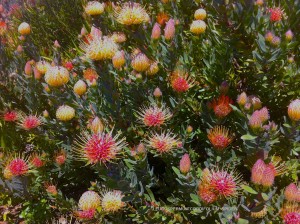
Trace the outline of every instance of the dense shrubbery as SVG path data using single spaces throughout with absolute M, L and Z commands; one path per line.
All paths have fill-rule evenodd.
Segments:
M 0 28 L 0 108 L 1 112 L 0 129 L 1 148 L 0 155 L 0 209 L 3 221 L 10 223 L 166 223 L 276 223 L 300 224 L 299 153 L 300 149 L 299 46 L 300 2 L 296 0 L 279 1 L 179 0 L 107 1 L 103 2 L 75 0 L 26 0 L 19 2 L 4 1 L 0 8 L 1 15 Z

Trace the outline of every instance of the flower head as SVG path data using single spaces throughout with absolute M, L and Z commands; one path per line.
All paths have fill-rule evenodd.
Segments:
M 45 75 L 45 82 L 50 86 L 57 87 L 61 86 L 65 84 L 69 81 L 69 73 L 67 69 L 61 66 L 54 66 L 52 67 L 48 67 L 46 72 Z
M 114 32 L 111 37 L 116 43 L 122 43 L 126 41 L 126 39 L 127 39 L 125 34 L 121 32 Z
M 105 36 L 96 35 L 87 43 L 82 43 L 80 47 L 84 50 L 86 57 L 92 60 L 99 61 L 99 60 L 112 59 L 112 58 L 118 50 L 119 47 L 113 39 Z
M 75 84 L 73 88 L 74 92 L 78 95 L 80 96 L 86 93 L 87 89 L 87 87 L 86 83 L 82 80 L 78 80 Z
M 2 21 L 0 21 L 0 36 L 4 35 L 5 34 L 7 30 L 7 26 L 6 22 Z
M 61 121 L 68 121 L 74 118 L 75 116 L 75 112 L 74 108 L 71 107 L 66 105 L 63 105 L 59 107 L 56 111 L 56 118 Z
M 158 12 L 156 19 L 157 23 L 161 25 L 162 27 L 169 19 L 168 13 L 167 15 L 165 12 L 160 12 L 159 14 Z
M 288 30 L 285 34 L 285 36 L 286 40 L 291 41 L 293 39 L 294 35 L 292 31 L 290 30 Z
M 161 29 L 159 23 L 155 23 L 152 30 L 151 38 L 155 40 L 159 39 L 161 35 Z
M 299 121 L 300 119 L 300 99 L 297 99 L 293 101 L 289 104 L 288 109 L 288 114 L 289 118 L 293 121 Z
M 95 69 L 89 68 L 85 70 L 84 69 L 83 74 L 84 78 L 90 82 L 94 82 L 93 81 L 98 79 L 98 75 L 96 71 L 94 70 Z
M 297 185 L 293 183 L 292 183 L 288 185 L 285 190 L 284 193 L 286 200 L 293 202 L 293 201 L 300 202 L 300 189 L 298 189 Z
M 13 177 L 26 175 L 32 168 L 32 167 L 27 158 L 22 155 L 17 155 L 13 156 L 9 156 L 8 161 L 7 159 L 4 171 L 4 177 L 8 178 L 6 179 L 10 179 Z
M 251 173 L 251 181 L 256 184 L 260 184 L 263 177 L 264 170 L 266 169 L 266 165 L 263 160 L 259 159 L 259 161 L 258 159 L 252 168 Z
M 164 36 L 166 40 L 170 40 L 173 39 L 174 35 L 175 37 L 175 20 L 173 19 L 169 19 L 168 23 L 167 21 L 166 24 L 164 31 Z
M 216 116 L 219 118 L 223 118 L 227 116 L 232 110 L 231 106 L 229 105 L 233 103 L 233 102 L 228 96 L 222 95 L 218 98 L 213 100 L 212 103 L 212 107 Z
M 93 219 L 96 213 L 96 209 L 91 209 L 87 210 L 81 211 L 76 211 L 75 214 L 75 216 L 82 220 L 89 220 Z
M 233 140 L 233 136 L 229 133 L 228 129 L 222 126 L 216 126 L 208 131 L 208 138 L 212 145 L 218 150 L 222 150 L 226 148 L 232 141 Z
M 38 154 L 35 154 L 31 156 L 31 158 L 30 162 L 34 167 L 39 168 L 43 166 L 44 164 L 43 160 L 41 158 Z
M 246 93 L 244 92 L 243 92 L 238 96 L 237 100 L 237 104 L 238 102 L 239 106 L 243 106 L 248 102 L 248 98 Z
M 195 34 L 198 35 L 204 33 L 206 29 L 206 23 L 204 21 L 200 20 L 196 20 L 194 21 L 193 21 L 190 27 L 190 31 Z
M 133 56 L 132 62 L 131 60 L 131 65 L 134 70 L 138 72 L 143 72 L 149 69 L 151 61 L 148 58 L 144 53 L 140 52 Z
M 284 217 L 284 223 L 287 224 L 300 224 L 300 212 L 289 212 L 291 213 L 287 213 Z
M 270 17 L 270 21 L 272 22 L 276 22 L 281 20 L 282 18 L 282 14 L 283 14 L 282 10 L 278 7 L 274 8 L 269 9 Z
M 22 35 L 29 35 L 31 31 L 30 25 L 28 23 L 24 22 L 23 22 L 19 25 L 18 30 L 18 32 Z
M 124 25 L 135 25 L 143 23 L 148 23 L 150 19 L 150 18 L 147 12 L 140 4 L 132 2 L 126 2 L 128 3 L 124 3 L 121 8 L 118 8 L 118 6 L 114 12 L 115 16 L 117 22 Z
M 180 161 L 180 171 L 184 174 L 188 173 L 190 171 L 191 165 L 191 161 L 189 156 L 190 155 L 186 153 L 186 154 L 183 155 Z
M 206 18 L 207 14 L 205 9 L 201 8 L 199 9 L 197 9 L 194 14 L 194 18 L 197 20 L 204 20 Z
M 59 166 L 63 165 L 66 161 L 67 157 L 67 154 L 65 150 L 61 150 L 57 153 L 56 153 L 55 157 L 55 161 Z
M 121 191 L 113 190 L 115 191 L 109 191 L 102 193 L 102 200 L 101 205 L 103 210 L 108 213 L 112 213 L 116 212 L 121 209 L 125 206 L 125 204 L 122 200 L 122 199 L 124 196 Z
M 155 150 L 155 152 L 160 153 L 158 154 L 168 153 L 177 148 L 181 147 L 181 142 L 177 140 L 175 135 L 169 132 L 167 133 L 163 132 L 159 134 L 157 133 L 152 133 L 148 140 L 147 141 L 147 145 L 151 148 Z
M 126 63 L 125 54 L 125 53 L 122 49 L 122 51 L 115 52 L 117 53 L 113 56 L 112 60 L 114 68 L 119 69 Z
M 94 164 L 111 162 L 112 160 L 117 158 L 117 156 L 122 149 L 122 148 L 126 146 L 124 139 L 118 140 L 120 134 L 113 136 L 112 132 L 106 133 L 102 132 L 100 133 L 96 133 L 91 135 L 85 132 L 81 138 L 77 142 L 77 147 L 73 150 L 78 160 L 84 161 L 90 164 Z
M 85 12 L 89 15 L 94 16 L 102 14 L 104 11 L 105 5 L 106 4 L 95 1 L 90 1 L 85 7 Z
M 170 79 L 171 85 L 174 91 L 178 92 L 179 93 L 185 92 L 189 90 L 194 84 L 194 80 L 191 78 L 190 78 L 188 74 L 178 70 L 175 70 L 171 75 Z
M 15 111 L 8 111 L 4 113 L 3 116 L 3 120 L 7 122 L 13 122 L 17 120 L 18 118 L 18 113 Z
M 249 119 L 249 125 L 253 130 L 257 130 L 262 128 L 262 124 L 266 122 L 269 118 L 269 113 L 267 108 L 265 107 L 262 108 L 262 109 L 254 111 L 250 118 Z
M 143 123 L 146 126 L 150 127 L 154 127 L 163 125 L 167 120 L 171 118 L 172 114 L 170 112 L 168 108 L 167 108 L 163 105 L 160 107 L 157 106 L 159 105 L 153 104 L 151 106 L 147 107 L 142 107 L 138 113 L 138 118 L 142 124 Z
M 265 35 L 265 40 L 270 43 L 272 43 L 273 39 L 275 35 L 270 31 L 268 31 Z
M 87 191 L 83 193 L 79 200 L 78 207 L 82 210 L 87 211 L 85 210 L 96 209 L 100 206 L 101 202 L 101 198 L 98 193 L 97 193 L 94 191 Z
M 40 116 L 34 115 L 30 115 L 20 114 L 19 116 L 19 120 L 18 125 L 22 128 L 28 131 L 29 130 L 34 129 L 38 127 L 43 123 Z
M 45 188 L 46 192 L 47 192 L 51 195 L 56 196 L 58 192 L 57 193 L 57 189 L 56 186 L 50 183 L 46 182 L 44 186 L 45 186 Z
M 147 75 L 152 76 L 154 75 L 159 71 L 158 62 L 155 61 L 151 63 L 149 68 L 146 72 Z

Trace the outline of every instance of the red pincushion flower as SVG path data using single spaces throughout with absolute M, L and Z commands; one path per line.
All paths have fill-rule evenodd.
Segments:
M 166 120 L 167 120 L 172 116 L 168 108 L 164 108 L 166 107 L 163 105 L 160 107 L 157 106 L 157 105 L 153 105 L 147 108 L 145 107 L 141 108 L 140 112 L 138 112 L 138 119 L 146 126 L 151 127 L 160 126 L 164 124 Z
M 172 151 L 174 149 L 182 146 L 182 143 L 176 139 L 176 136 L 169 132 L 170 133 L 152 134 L 147 141 L 148 146 L 155 150 L 155 152 L 162 153 L 168 153 Z
M 284 217 L 284 223 L 287 224 L 300 224 L 300 213 L 298 212 L 289 212 L 291 213 L 287 213 Z
M 107 134 L 102 132 L 103 133 L 98 133 L 90 135 L 86 133 L 85 133 L 83 139 L 82 137 L 81 142 L 77 142 L 78 147 L 75 151 L 79 160 L 83 160 L 91 164 L 104 163 L 109 162 L 117 157 L 117 155 L 126 144 L 124 143 L 124 139 L 118 140 L 118 138 L 120 134 L 118 134 L 114 137 L 112 136 L 112 132 L 108 133 Z
M 232 142 L 233 138 L 229 133 L 228 129 L 222 126 L 217 126 L 208 131 L 208 138 L 211 143 L 216 149 L 221 150 L 225 149 L 228 145 Z
M 20 116 L 20 120 L 19 124 L 22 128 L 26 130 L 30 130 L 36 128 L 42 124 L 41 118 L 35 115 L 22 115 Z
M 3 119 L 8 122 L 12 122 L 16 121 L 18 117 L 17 112 L 13 111 L 8 111 L 10 112 L 6 112 L 3 116 Z
M 222 95 L 217 99 L 214 99 L 211 105 L 214 111 L 215 115 L 219 118 L 223 118 L 227 116 L 232 110 L 231 106 L 229 105 L 233 103 L 232 98 L 231 100 L 228 96 Z
M 74 66 L 73 66 L 72 62 L 69 61 L 65 63 L 64 67 L 68 69 L 69 71 L 73 69 Z
M 282 10 L 278 7 L 270 9 L 269 8 L 270 17 L 270 21 L 275 22 L 280 21 L 282 18 L 282 14 L 283 14 Z
M 79 211 L 75 212 L 75 215 L 80 219 L 82 219 L 89 220 L 94 218 L 96 211 L 95 209 L 88 209 L 90 210 Z
M 235 179 L 233 175 L 224 171 L 213 171 L 211 174 L 210 186 L 217 194 L 221 196 L 228 197 L 235 196 L 237 192 L 237 184 Z
M 58 165 L 62 165 L 66 162 L 67 156 L 66 152 L 63 150 L 60 151 L 60 152 L 56 154 L 55 159 L 55 160 Z
M 171 85 L 174 91 L 181 93 L 184 92 L 188 91 L 194 84 L 194 81 L 186 74 L 181 71 L 178 70 L 173 72 L 170 78 Z
M 29 166 L 26 160 L 25 160 L 21 158 L 16 158 L 9 162 L 8 167 L 7 167 L 9 171 L 10 171 L 13 176 L 18 176 L 26 174 L 29 170 Z
M 33 156 L 31 162 L 34 167 L 39 168 L 43 166 L 44 164 L 44 163 L 38 155 L 34 155 L 36 156 Z

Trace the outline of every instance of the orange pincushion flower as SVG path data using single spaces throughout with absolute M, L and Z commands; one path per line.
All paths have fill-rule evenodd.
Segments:
M 117 7 L 114 12 L 115 17 L 117 22 L 124 25 L 135 25 L 143 23 L 148 23 L 150 19 L 150 18 L 147 12 L 139 3 L 132 2 L 128 2 L 124 4 L 123 4 L 121 8 L 119 8 Z
M 137 115 L 140 122 L 144 124 L 145 126 L 152 127 L 160 126 L 164 124 L 166 120 L 170 119 L 172 115 L 169 110 L 170 109 L 166 108 L 163 104 L 161 107 L 159 107 L 155 104 L 150 105 L 152 106 L 146 107 L 141 108 Z
M 157 24 L 158 22 L 161 26 L 165 24 L 169 19 L 169 18 L 168 14 L 167 14 L 163 12 L 159 13 L 158 13 L 157 17 L 156 21 L 157 19 Z
M 273 8 L 269 9 L 270 17 L 270 21 L 275 22 L 280 21 L 282 18 L 283 12 L 278 6 L 277 8 Z
M 212 107 L 216 116 L 220 118 L 223 118 L 227 116 L 232 110 L 231 106 L 229 105 L 233 103 L 233 102 L 228 96 L 222 95 L 217 99 L 214 99 L 212 103 Z
M 215 202 L 217 200 L 217 196 L 212 190 L 208 184 L 202 184 L 204 183 L 200 184 L 199 183 L 198 190 L 198 194 L 201 200 L 208 204 Z
M 90 68 L 87 69 L 83 71 L 83 75 L 85 79 L 91 82 L 93 82 L 93 81 L 98 79 L 98 75 L 96 71 L 94 69 Z
M 77 147 L 73 150 L 78 160 L 84 161 L 90 164 L 94 164 L 111 162 L 114 159 L 116 159 L 119 153 L 126 145 L 124 138 L 119 140 L 118 139 L 120 134 L 113 136 L 112 131 L 108 133 L 100 132 L 91 135 L 85 132 L 81 138 L 77 142 Z
M 217 126 L 212 129 L 209 130 L 208 134 L 208 138 L 212 145 L 218 150 L 222 150 L 224 149 L 232 142 L 233 138 L 228 129 L 222 126 Z
M 295 121 L 299 121 L 300 119 L 300 99 L 297 99 L 293 101 L 289 104 L 288 109 L 288 115 L 291 120 Z
M 178 70 L 172 73 L 170 78 L 171 82 L 171 87 L 172 85 L 173 90 L 179 93 L 185 92 L 189 90 L 194 84 L 194 81 L 190 78 L 188 74 Z
M 172 133 L 166 133 L 162 132 L 161 134 L 156 133 L 151 135 L 147 141 L 147 145 L 153 149 L 158 153 L 160 154 L 164 153 L 168 153 L 175 149 L 179 147 L 181 147 L 181 142 L 177 140 L 175 135 Z
M 29 130 L 34 129 L 38 127 L 43 123 L 40 116 L 34 115 L 30 115 L 20 114 L 19 117 L 19 123 L 18 123 L 20 127 L 28 131 Z
M 6 33 L 7 29 L 7 25 L 4 21 L 0 21 L 0 36 L 4 35 Z
M 300 189 L 298 189 L 297 185 L 293 183 L 291 183 L 291 184 L 287 186 L 284 192 L 284 193 L 286 200 L 291 201 L 295 201 L 300 202 Z

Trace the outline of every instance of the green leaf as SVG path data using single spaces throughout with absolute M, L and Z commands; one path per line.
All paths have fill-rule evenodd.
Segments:
M 237 223 L 240 224 L 248 224 L 249 222 L 249 221 L 245 219 L 239 218 Z
M 254 189 L 249 186 L 245 185 L 242 185 L 241 188 L 249 193 L 254 194 L 258 194 L 258 192 L 254 190 Z
M 257 138 L 257 136 L 253 136 L 249 134 L 247 134 L 240 137 L 242 138 L 240 139 L 245 140 L 253 140 Z

